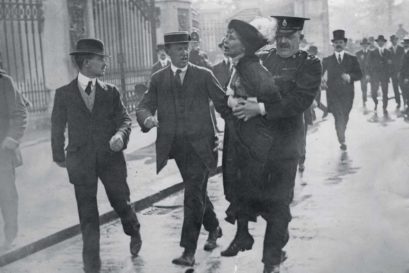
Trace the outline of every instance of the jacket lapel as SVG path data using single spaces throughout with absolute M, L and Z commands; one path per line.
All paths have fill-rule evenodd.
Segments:
M 101 101 L 105 91 L 106 91 L 106 85 L 98 80 L 96 81 L 95 96 L 94 103 L 92 111 L 93 116 L 95 114 L 96 114 L 99 109 L 100 104 L 101 106 Z
M 186 104 L 185 105 L 186 107 L 190 106 L 193 101 L 195 97 L 195 88 L 191 88 L 194 78 L 195 80 L 194 73 L 194 69 L 189 63 L 183 83 L 183 89 L 185 92 L 185 96 L 186 94 L 185 100 Z

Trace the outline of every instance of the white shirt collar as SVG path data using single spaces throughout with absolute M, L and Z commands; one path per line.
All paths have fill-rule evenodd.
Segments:
M 345 51 L 343 50 L 344 51 L 336 52 L 335 52 L 337 59 L 339 55 L 341 58 L 342 61 L 344 56 Z
M 171 69 L 173 73 L 173 74 L 177 74 L 176 73 L 177 70 L 181 70 L 182 72 L 183 73 L 187 71 L 188 65 L 184 66 L 186 67 L 181 68 L 177 67 L 172 63 L 171 64 Z
M 227 64 L 231 62 L 229 57 L 224 57 L 224 60 L 223 61 Z
M 95 86 L 97 78 L 90 78 L 84 75 L 80 72 L 78 74 L 78 82 L 82 88 L 83 86 L 84 88 L 85 89 L 89 82 L 90 81 L 92 81 L 92 87 Z

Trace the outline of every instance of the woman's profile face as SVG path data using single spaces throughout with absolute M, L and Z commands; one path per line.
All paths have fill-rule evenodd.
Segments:
M 228 29 L 228 30 L 225 37 L 223 46 L 225 55 L 233 58 L 241 54 L 245 54 L 245 48 L 241 41 L 239 36 L 235 30 L 233 29 Z

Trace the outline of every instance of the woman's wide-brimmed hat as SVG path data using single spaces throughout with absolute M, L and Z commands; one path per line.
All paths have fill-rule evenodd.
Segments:
M 105 52 L 103 43 L 101 40 L 90 38 L 85 38 L 77 41 L 75 49 L 71 52 L 70 51 L 70 55 L 92 54 L 93 54 L 105 57 L 109 57 L 109 55 Z
M 232 19 L 228 25 L 228 29 L 232 29 L 238 33 L 240 41 L 242 42 L 246 49 L 246 53 L 254 53 L 268 43 L 268 41 L 255 27 L 248 23 L 244 21 L 236 19 Z

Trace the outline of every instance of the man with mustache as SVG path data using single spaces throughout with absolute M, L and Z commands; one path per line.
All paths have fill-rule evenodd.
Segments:
M 391 67 L 392 63 L 391 58 L 391 52 L 385 48 L 386 40 L 383 35 L 379 35 L 376 41 L 379 47 L 369 53 L 368 62 L 368 74 L 370 79 L 371 89 L 371 93 L 375 106 L 374 110 L 376 115 L 378 100 L 378 91 L 380 85 L 382 92 L 383 110 L 385 118 L 388 114 L 387 108 L 388 104 L 388 89 L 389 79 L 391 75 Z
M 70 53 L 79 69 L 78 76 L 68 84 L 56 90 L 51 120 L 51 143 L 54 162 L 60 167 L 67 168 L 69 179 L 74 186 L 83 241 L 83 257 L 84 269 L 86 273 L 100 272 L 101 265 L 100 254 L 100 244 L 99 215 L 97 201 L 98 178 L 104 186 L 111 205 L 120 218 L 125 233 L 131 237 L 130 244 L 130 251 L 133 256 L 137 256 L 141 248 L 142 242 L 140 234 L 140 226 L 137 217 L 130 204 L 130 194 L 127 182 L 127 169 L 123 151 L 127 146 L 131 129 L 131 120 L 121 100 L 119 91 L 115 86 L 102 82 L 97 78 L 104 76 L 107 65 L 105 59 L 109 56 L 105 53 L 103 41 L 95 39 L 80 39 L 76 45 L 76 49 Z M 68 145 L 65 149 L 65 130 L 68 126 Z
M 289 240 L 288 225 L 291 220 L 290 205 L 292 201 L 298 162 L 301 155 L 300 145 L 304 137 L 304 128 L 303 113 L 313 102 L 321 85 L 321 64 L 319 59 L 299 49 L 304 23 L 307 18 L 284 16 L 273 16 L 277 21 L 276 40 L 278 49 L 272 49 L 260 55 L 264 65 L 270 72 L 278 85 L 282 100 L 275 102 L 261 103 L 246 101 L 233 110 L 234 116 L 246 120 L 259 115 L 263 115 L 268 123 L 271 132 L 275 137 L 273 147 L 269 153 L 269 170 L 266 174 L 270 183 L 277 187 L 268 213 L 261 216 L 267 220 L 263 252 L 264 273 L 274 273 L 279 272 L 279 267 L 283 257 L 283 249 Z
M 345 151 L 347 149 L 345 135 L 347 125 L 349 118 L 349 114 L 352 108 L 354 96 L 354 81 L 361 80 L 362 74 L 358 61 L 356 57 L 344 51 L 347 41 L 344 30 L 335 30 L 333 33 L 333 37 L 332 42 L 335 50 L 334 54 L 323 59 L 323 73 L 327 73 L 327 99 L 329 111 L 333 114 L 335 121 L 335 126 L 337 135 L 341 150 Z
M 212 204 L 206 192 L 209 172 L 215 172 L 217 165 L 217 139 L 211 119 L 209 105 L 209 99 L 213 101 L 215 108 L 224 118 L 232 115 L 227 105 L 227 98 L 222 88 L 210 70 L 188 63 L 190 35 L 186 32 L 175 32 L 165 34 L 164 39 L 166 52 L 171 60 L 171 65 L 153 75 L 148 89 L 136 110 L 136 116 L 143 132 L 147 132 L 154 127 L 158 127 L 156 144 L 157 172 L 161 171 L 167 163 L 168 159 L 175 159 L 177 165 L 182 176 L 185 189 L 184 196 L 184 218 L 180 246 L 184 248 L 183 255 L 171 261 L 175 264 L 187 266 L 193 266 L 195 262 L 195 253 L 202 224 L 209 233 L 204 249 L 210 251 L 217 247 L 216 240 L 223 235 Z

